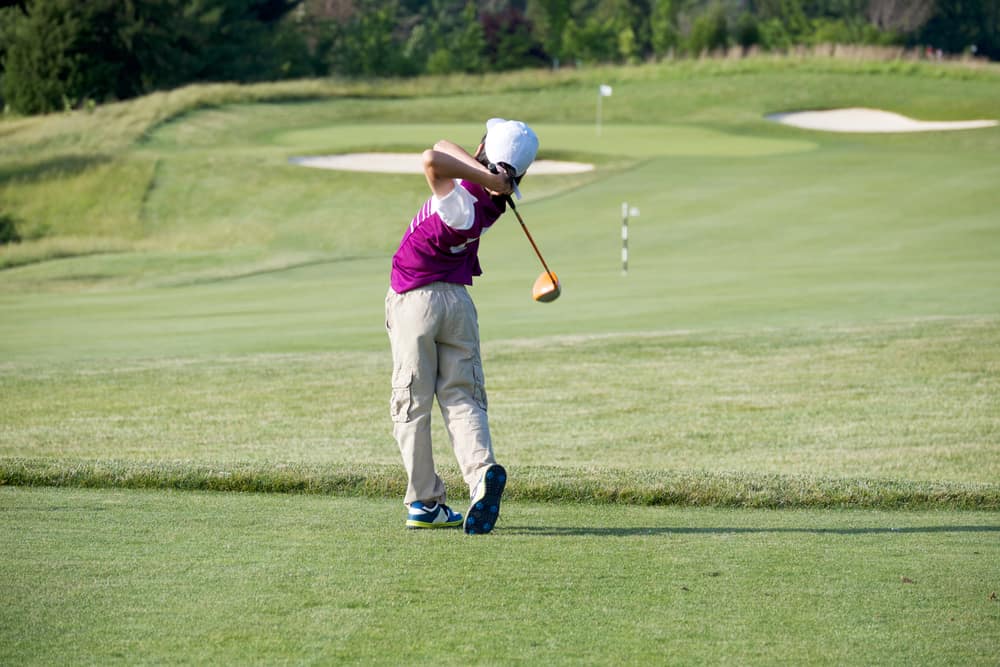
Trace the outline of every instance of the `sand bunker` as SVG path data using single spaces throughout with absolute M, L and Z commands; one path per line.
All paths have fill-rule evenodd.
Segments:
M 859 108 L 840 109 L 772 114 L 765 117 L 769 120 L 806 129 L 836 132 L 871 133 L 892 133 L 976 129 L 996 126 L 999 122 L 994 120 L 944 121 L 920 121 L 895 113 L 873 109 Z
M 289 162 L 302 166 L 335 170 L 401 174 L 423 173 L 421 154 L 387 153 L 355 153 L 351 154 L 291 158 Z M 545 160 L 536 160 L 528 171 L 532 175 L 552 175 L 582 173 L 594 170 L 594 165 L 585 163 Z

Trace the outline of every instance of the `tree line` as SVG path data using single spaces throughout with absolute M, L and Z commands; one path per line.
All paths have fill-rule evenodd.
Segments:
M 0 0 L 0 92 L 3 108 L 27 115 L 129 98 L 194 82 L 244 82 L 330 76 L 365 77 L 452 73 L 484 73 L 523 68 L 573 66 L 597 63 L 635 63 L 655 59 L 690 56 L 732 47 L 778 52 L 799 45 L 834 43 L 843 44 L 926 46 L 948 54 L 967 53 L 1000 60 L 1000 0 L 480 0 L 63 0 Z

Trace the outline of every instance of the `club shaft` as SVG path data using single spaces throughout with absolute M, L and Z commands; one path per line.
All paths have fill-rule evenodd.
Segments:
M 557 285 L 557 281 L 549 268 L 518 211 L 513 202 L 512 198 L 508 195 L 507 200 L 510 206 L 519 222 L 521 227 L 550 279 L 553 285 Z

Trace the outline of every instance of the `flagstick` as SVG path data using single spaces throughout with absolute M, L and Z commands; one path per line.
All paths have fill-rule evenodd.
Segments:
M 601 137 L 602 119 L 602 98 L 605 97 L 611 96 L 612 92 L 611 86 L 603 84 L 598 87 L 598 94 L 596 118 L 596 133 L 597 137 Z
M 601 137 L 601 119 L 602 101 L 603 95 L 601 90 L 599 88 L 598 94 L 597 105 L 596 128 L 596 133 L 597 137 Z

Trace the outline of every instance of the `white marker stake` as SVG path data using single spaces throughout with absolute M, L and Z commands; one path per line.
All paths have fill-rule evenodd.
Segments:
M 628 269 L 628 225 L 629 217 L 638 217 L 640 213 L 638 207 L 630 206 L 627 202 L 623 202 L 622 207 L 622 249 L 621 253 L 622 259 L 623 275 L 627 275 Z
M 621 253 L 622 259 L 622 265 L 623 275 L 627 275 L 628 269 L 628 224 L 629 206 L 627 202 L 622 204 L 622 249 Z

